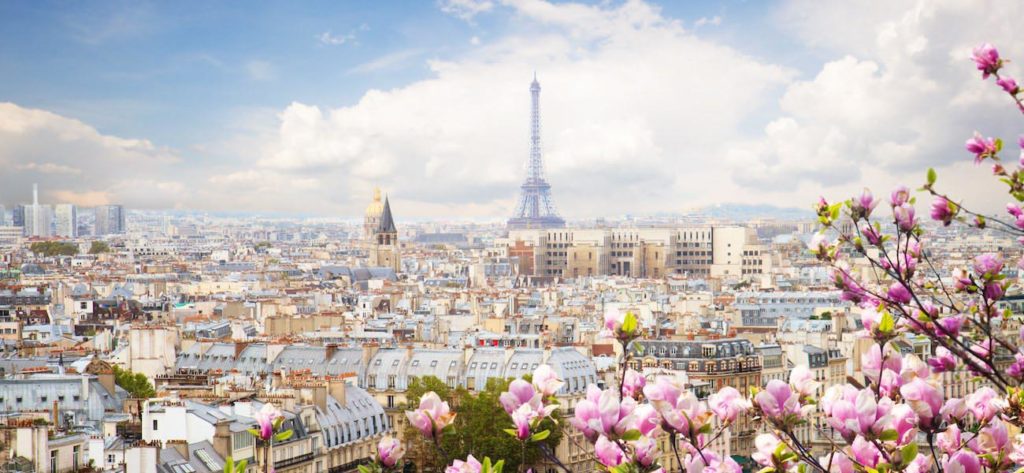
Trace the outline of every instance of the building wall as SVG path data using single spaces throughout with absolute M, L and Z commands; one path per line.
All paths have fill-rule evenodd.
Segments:
M 519 256 L 521 261 L 532 261 L 534 267 L 521 266 L 521 274 L 549 277 L 584 277 L 588 275 L 616 275 L 650 278 L 661 278 L 671 274 L 740 278 L 767 273 L 771 266 L 767 247 L 758 243 L 754 229 L 740 226 L 716 227 L 698 227 L 589 229 L 512 230 L 509 235 L 508 252 L 510 256 Z

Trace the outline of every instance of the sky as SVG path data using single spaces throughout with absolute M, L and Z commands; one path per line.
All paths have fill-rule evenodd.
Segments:
M 546 172 L 559 213 L 570 219 L 681 212 L 724 203 L 808 208 L 819 196 L 838 201 L 868 187 L 882 195 L 898 184 L 920 185 L 929 166 L 938 169 L 940 186 L 978 208 L 996 208 L 1005 200 L 986 168 L 972 165 L 962 143 L 977 130 L 1015 144 L 1024 120 L 992 82 L 982 82 L 969 59 L 971 47 L 990 41 L 1012 60 L 1006 70 L 1019 76 L 1024 72 L 1023 1 L 864 1 L 552 2 L 541 0 L 444 0 L 409 2 L 70 2 L 0 1 L 0 205 L 28 202 L 35 182 L 43 203 L 120 204 L 139 209 L 173 209 L 353 218 L 361 215 L 377 185 L 388 195 L 397 218 L 502 219 L 513 213 L 529 152 L 529 85 L 535 73 L 541 85 L 542 138 Z

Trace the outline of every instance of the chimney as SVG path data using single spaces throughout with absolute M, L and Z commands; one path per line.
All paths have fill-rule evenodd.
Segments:
M 51 422 L 55 429 L 59 429 L 60 425 L 59 407 L 58 400 L 54 399 L 52 404 L 51 415 Z
M 362 366 L 370 366 L 370 360 L 376 355 L 379 350 L 379 345 L 374 342 L 370 342 L 363 345 L 362 362 Z
M 189 449 L 187 441 L 183 440 L 171 440 L 166 442 L 177 451 L 186 461 L 190 461 Z
M 327 412 L 327 397 L 330 391 L 329 386 L 330 381 L 325 381 L 327 382 L 317 384 L 310 387 L 313 404 L 325 412 Z M 343 392 L 341 396 L 345 396 Z
M 217 454 L 223 458 L 230 456 L 232 452 L 230 447 L 231 443 L 231 435 L 230 430 L 231 420 L 227 419 L 223 419 L 214 424 L 215 430 L 212 445 Z
M 113 396 L 116 391 L 115 377 L 112 370 L 105 370 L 98 374 L 97 377 L 100 384 Z
M 329 377 L 327 387 L 328 394 L 336 400 L 341 406 L 347 406 L 346 387 L 347 386 L 344 377 L 339 376 L 337 377 Z
M 237 361 L 240 355 L 248 345 L 248 342 L 235 342 L 234 353 L 234 357 L 236 361 Z
M 337 344 L 330 343 L 325 346 L 325 362 L 329 362 L 332 358 L 336 352 L 338 347 Z

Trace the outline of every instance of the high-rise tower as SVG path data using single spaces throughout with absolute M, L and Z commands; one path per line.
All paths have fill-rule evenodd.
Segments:
M 550 194 L 551 185 L 544 179 L 540 140 L 540 116 L 539 105 L 540 85 L 535 76 L 530 88 L 532 99 L 531 122 L 531 146 L 527 177 L 521 186 L 520 198 L 515 215 L 508 222 L 508 229 L 543 228 L 559 228 L 565 226 L 565 220 L 558 216 Z

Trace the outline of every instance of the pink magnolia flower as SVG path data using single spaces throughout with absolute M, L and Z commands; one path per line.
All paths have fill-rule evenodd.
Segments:
M 849 267 L 844 260 L 836 263 L 835 267 L 830 269 L 832 279 L 838 289 L 842 289 L 841 299 L 847 301 L 858 303 L 862 302 L 867 293 L 859 283 L 849 276 Z
M 985 298 L 991 301 L 995 301 L 1001 299 L 1004 294 L 1004 288 L 1002 284 L 998 282 L 990 282 L 984 286 L 983 294 Z
M 1020 207 L 1016 204 L 1012 203 L 1008 203 L 1006 207 L 1008 213 L 1015 217 L 1021 217 L 1024 213 Z
M 686 473 L 742 473 L 742 467 L 729 457 L 721 458 L 717 453 L 710 451 L 705 451 L 702 457 L 696 454 L 688 454 L 683 461 Z M 704 463 L 706 458 L 707 464 Z
M 654 439 L 646 436 L 643 436 L 638 440 L 631 442 L 634 448 L 634 455 L 636 460 L 641 466 L 648 467 L 657 461 L 658 457 L 660 454 L 657 444 Z
M 780 442 L 776 436 L 772 434 L 764 433 L 757 436 L 754 441 L 756 450 L 751 456 L 754 461 L 763 466 L 769 467 L 773 466 L 772 457 Z
M 853 210 L 857 219 L 869 217 L 873 210 L 878 205 L 879 201 L 875 199 L 869 189 L 865 188 L 860 196 L 853 200 Z
M 806 397 L 814 395 L 821 384 L 814 380 L 814 376 L 806 365 L 797 365 L 792 371 L 790 375 L 789 384 L 798 395 Z
M 592 386 L 588 388 L 587 398 L 578 402 L 576 407 L 574 416 L 570 421 L 588 440 L 595 439 L 601 435 L 619 435 L 634 427 L 635 420 L 632 414 L 637 402 L 629 397 L 620 401 L 618 394 L 611 389 L 602 391 Z
M 674 400 L 651 400 L 651 403 L 661 416 L 662 420 L 662 428 L 669 432 L 677 432 L 688 438 L 693 438 L 709 418 L 709 413 L 705 405 L 699 401 L 694 393 L 688 390 L 683 392 Z
M 936 445 L 945 453 L 950 454 L 960 449 L 962 445 L 962 439 L 960 427 L 955 423 L 950 423 L 946 430 L 938 434 L 936 438 Z
M 1024 464 L 1024 434 L 1017 434 L 1012 444 L 1012 449 L 1007 457 L 1016 464 Z
M 642 374 L 632 369 L 628 369 L 624 374 L 622 387 L 624 396 L 634 398 L 641 393 L 646 384 L 646 380 Z
M 916 225 L 915 214 L 915 210 L 914 206 L 908 203 L 906 203 L 893 209 L 893 213 L 896 223 L 900 230 L 907 232 L 911 231 Z
M 944 421 L 949 423 L 953 423 L 966 417 L 968 413 L 967 405 L 964 399 L 960 398 L 951 398 L 946 401 L 940 411 Z
M 916 378 L 900 387 L 900 392 L 903 397 L 916 414 L 920 421 L 920 425 L 925 428 L 936 427 L 941 419 L 940 414 L 943 403 L 943 394 L 940 389 L 921 378 Z
M 933 469 L 933 461 L 931 457 L 923 454 L 918 454 L 907 468 L 903 471 L 906 473 L 932 473 Z
M 936 354 L 927 360 L 927 362 L 934 372 L 938 373 L 952 371 L 956 368 L 956 357 L 947 348 L 939 346 L 936 350 Z
M 912 295 L 908 288 L 902 282 L 893 282 L 890 286 L 887 292 L 888 299 L 900 304 L 908 304 L 912 299 Z
M 648 435 L 657 428 L 658 428 L 661 422 L 661 417 L 653 406 L 649 403 L 644 403 L 636 407 L 632 414 L 636 429 L 640 431 L 642 435 Z
M 523 441 L 529 438 L 531 434 L 530 429 L 530 422 L 538 415 L 535 411 L 531 409 L 528 404 L 524 404 L 515 410 L 511 415 L 512 420 L 516 431 L 516 438 L 521 441 Z
M 1024 377 L 1024 354 L 1019 352 L 1015 354 L 1015 360 L 1007 369 L 1007 374 L 1012 377 L 1019 379 Z
M 437 394 L 431 391 L 425 394 L 421 397 L 419 406 L 416 410 L 406 411 L 406 415 L 412 425 L 423 435 L 429 439 L 434 439 L 454 420 L 455 414 L 451 412 L 447 402 L 443 402 Z
M 1013 78 L 1009 77 L 1004 77 L 997 80 L 996 83 L 998 85 L 1005 91 L 1010 94 L 1015 95 L 1020 91 L 1019 85 L 1017 83 Z
M 897 354 L 888 345 L 883 360 L 882 352 L 878 344 L 873 344 L 862 356 L 861 360 L 863 373 L 868 380 L 874 383 L 879 383 L 881 391 L 883 395 L 887 395 L 897 389 L 902 381 L 899 374 L 902 370 L 902 358 Z
M 617 334 L 620 330 L 625 321 L 626 314 L 620 311 L 614 310 L 610 310 L 605 313 L 604 320 L 604 328 L 613 335 Z
M 709 396 L 708 403 L 711 410 L 718 418 L 724 422 L 729 423 L 734 422 L 740 413 L 747 411 L 751 406 L 750 401 L 746 400 L 735 388 L 726 386 L 718 392 Z
M 992 74 L 998 71 L 1002 66 L 1002 61 L 999 56 L 998 50 L 992 45 L 988 43 L 983 44 L 974 48 L 972 52 L 972 59 L 976 65 L 978 70 L 983 72 L 983 79 L 987 79 Z
M 595 454 L 600 463 L 608 467 L 614 467 L 620 465 L 626 460 L 624 452 L 613 442 L 604 436 L 600 436 L 595 443 Z
M 798 394 L 793 392 L 790 385 L 780 380 L 772 380 L 767 385 L 765 389 L 760 391 L 755 397 L 754 401 L 765 415 L 769 418 L 778 420 L 782 420 L 789 415 L 795 415 L 799 418 L 803 417 Z
M 954 338 L 959 336 L 959 334 L 965 320 L 965 316 L 961 314 L 948 316 L 938 320 L 938 325 L 941 326 L 942 330 L 937 331 L 940 336 L 946 336 Z
M 933 220 L 942 222 L 946 227 L 950 224 L 955 216 L 957 208 L 957 206 L 944 197 L 938 195 L 932 203 L 930 216 Z
M 857 436 L 850 446 L 850 451 L 853 455 L 853 459 L 862 465 L 873 468 L 883 459 L 880 451 L 871 443 L 861 436 Z
M 588 441 L 594 442 L 601 433 L 601 426 L 600 413 L 598 409 L 598 404 L 603 393 L 596 385 L 592 384 L 588 386 L 585 399 L 578 402 L 574 413 L 574 417 L 570 419 L 570 423 L 580 430 Z
M 676 377 L 668 376 L 657 376 L 653 384 L 647 384 L 643 389 L 644 394 L 649 401 L 674 401 L 686 390 L 682 380 Z
M 861 321 L 864 328 L 869 334 L 874 334 L 876 331 L 883 317 L 882 313 L 879 309 L 880 307 L 876 305 L 869 305 L 861 308 Z
M 890 196 L 890 205 L 895 208 L 895 207 L 899 207 L 905 204 L 909 201 L 910 196 L 909 189 L 905 186 L 900 186 L 896 187 L 892 192 Z
M 1006 424 L 1001 421 L 991 422 L 982 429 L 977 437 L 971 441 L 970 447 L 979 454 L 990 453 L 997 455 L 1010 447 L 1009 433 Z M 987 464 L 989 460 L 982 460 Z M 989 467 L 998 466 L 989 464 Z
M 378 444 L 378 460 L 386 467 L 394 467 L 400 459 L 404 456 L 405 452 L 404 445 L 397 439 L 391 436 L 382 438 Z
M 856 470 L 854 465 L 847 455 L 841 452 L 835 452 L 819 458 L 818 460 L 820 464 L 827 467 L 831 466 L 828 473 L 855 473 Z
M 968 450 L 960 450 L 951 454 L 943 466 L 943 471 L 951 473 L 981 473 L 981 465 L 977 456 Z
M 532 376 L 532 382 L 535 389 L 544 396 L 550 396 L 555 394 L 565 383 L 558 376 L 550 366 L 546 364 L 542 364 L 536 368 Z
M 445 470 L 445 473 L 480 473 L 482 468 L 482 464 L 470 454 L 465 462 L 461 460 L 455 460 L 452 465 L 448 466 Z
M 995 391 L 991 388 L 986 386 L 978 389 L 966 397 L 965 402 L 968 410 L 979 422 L 984 423 L 991 419 L 1001 411 L 1001 404 Z
M 870 244 L 876 246 L 880 245 L 882 241 L 882 237 L 878 230 L 872 226 L 867 224 L 862 227 L 861 231 L 865 239 L 867 239 Z
M 972 137 L 965 141 L 965 149 L 975 155 L 974 164 L 979 164 L 986 158 L 994 157 L 996 153 L 996 146 L 995 139 L 991 137 L 985 137 L 976 131 Z
M 509 385 L 508 391 L 504 392 L 499 396 L 499 400 L 506 412 L 510 414 L 524 404 L 533 404 L 539 407 L 540 401 L 539 394 L 535 391 L 534 386 L 522 379 L 517 379 L 512 381 Z
M 273 425 L 278 418 L 282 417 L 282 413 L 273 405 L 270 403 L 265 403 L 260 410 L 254 414 L 254 418 L 258 424 L 259 436 L 263 441 L 268 441 L 273 434 Z
M 978 276 L 986 279 L 990 279 L 1000 274 L 1003 268 L 1003 261 L 1001 257 L 993 253 L 985 253 L 975 257 L 973 267 L 974 272 Z
M 906 404 L 895 404 L 885 415 L 890 418 L 893 426 L 897 433 L 897 444 L 904 445 L 915 440 L 919 418 L 913 409 Z

